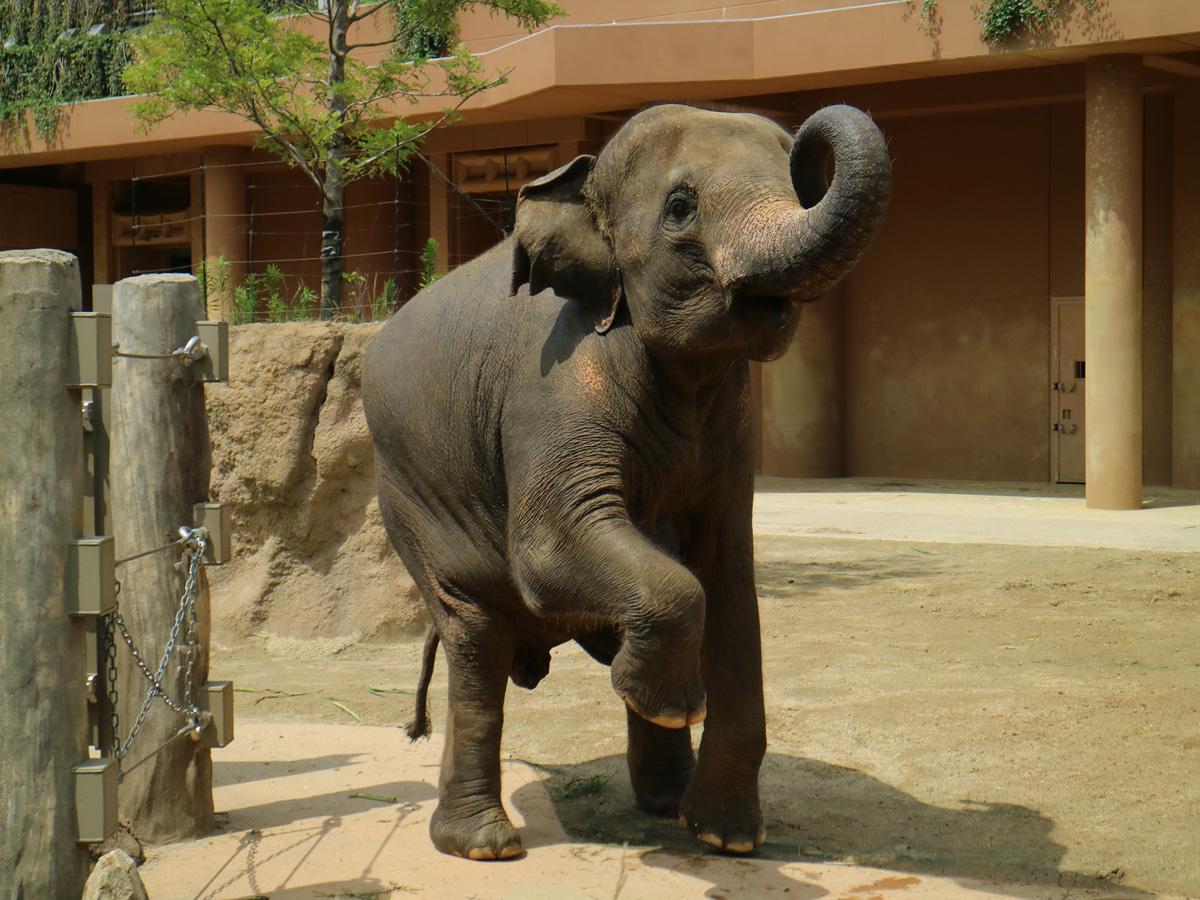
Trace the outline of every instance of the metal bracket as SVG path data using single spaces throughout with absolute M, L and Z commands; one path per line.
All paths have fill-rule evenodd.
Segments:
M 115 608 L 116 587 L 115 566 L 115 544 L 112 536 L 99 536 L 76 539 L 69 542 L 68 574 L 68 613 L 77 616 L 100 616 L 108 614 Z
M 229 377 L 229 352 L 228 323 L 224 321 L 206 321 L 196 321 L 197 335 L 206 352 L 202 358 L 196 360 L 196 373 L 201 382 L 227 382 Z
M 116 829 L 118 822 L 117 791 L 117 761 L 111 757 L 89 761 L 73 768 L 75 787 L 75 807 L 78 843 L 97 843 L 106 840 Z
M 69 364 L 67 388 L 110 387 L 112 379 L 112 356 L 111 319 L 108 315 L 94 312 L 71 312 L 72 350 Z
M 209 536 L 204 562 L 211 565 L 219 565 L 230 561 L 232 557 L 231 542 L 232 533 L 231 510 L 227 504 L 211 502 L 194 504 L 193 515 L 193 527 L 207 529 Z
M 202 691 L 203 697 L 202 702 L 209 712 L 211 719 L 204 731 L 203 747 L 225 747 L 234 740 L 234 693 L 232 681 L 210 681 L 205 684 Z

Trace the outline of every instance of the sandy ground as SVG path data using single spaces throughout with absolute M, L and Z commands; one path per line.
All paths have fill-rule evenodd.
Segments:
M 845 484 L 820 494 L 765 485 L 759 506 L 757 550 L 770 746 L 761 781 L 769 842 L 753 860 L 729 860 L 705 852 L 677 826 L 634 810 L 623 760 L 623 713 L 603 670 L 571 645 L 556 651 L 550 675 L 536 691 L 509 693 L 504 749 L 507 808 L 524 824 L 528 857 L 512 864 L 472 864 L 436 855 L 425 834 L 435 795 L 439 739 L 411 746 L 394 727 L 409 717 L 419 647 L 329 649 L 318 642 L 269 641 L 213 654 L 213 676 L 236 681 L 240 738 L 216 755 L 217 807 L 228 812 L 222 835 L 154 850 L 143 872 L 154 899 L 356 896 L 507 897 L 856 897 L 1000 895 L 1059 898 L 1200 894 L 1200 554 L 1172 543 L 1182 535 L 1200 549 L 1200 496 L 1174 494 L 1153 508 L 1172 513 L 1161 537 L 1135 537 L 1152 550 L 1054 546 L 1049 533 L 1073 533 L 1088 544 L 1099 522 L 1069 490 L 1045 499 L 1048 524 L 1033 513 L 990 515 L 964 490 L 965 507 L 911 488 Z M 1146 511 L 1117 523 L 1115 541 L 1129 541 L 1156 518 Z M 444 722 L 445 671 L 439 666 L 431 698 L 436 726 Z M 908 513 L 908 540 L 876 540 L 872 533 L 897 528 L 897 510 Z M 1003 540 L 1043 528 L 1037 547 Z M 947 529 L 994 543 L 948 543 Z M 1021 489 L 991 504 L 1022 502 Z

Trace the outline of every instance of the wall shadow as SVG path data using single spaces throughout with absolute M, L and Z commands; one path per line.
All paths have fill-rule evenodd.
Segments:
M 762 769 L 761 794 L 769 841 L 750 859 L 758 871 L 738 876 L 751 878 L 755 892 L 789 890 L 789 896 L 816 898 L 826 891 L 782 871 L 788 863 L 850 862 L 914 874 L 1028 885 L 1055 885 L 1066 889 L 1099 888 L 1120 897 L 1148 897 L 1152 894 L 1116 885 L 1099 874 L 1062 869 L 1066 848 L 1050 838 L 1056 823 L 1038 811 L 1021 805 L 966 798 L 953 808 L 930 804 L 860 771 L 812 759 L 769 753 Z M 707 850 L 672 820 L 650 816 L 635 808 L 623 756 L 613 755 L 578 764 L 542 767 L 548 776 L 544 784 L 568 839 L 637 848 L 642 864 L 682 872 L 713 884 L 705 896 L 724 896 L 732 872 L 719 854 Z M 514 805 L 522 812 L 535 809 L 544 785 L 531 784 L 513 794 Z

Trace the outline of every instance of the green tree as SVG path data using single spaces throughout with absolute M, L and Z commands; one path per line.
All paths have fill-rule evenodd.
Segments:
M 456 117 L 458 109 L 471 97 L 504 81 L 507 73 L 485 74 L 478 60 L 460 46 L 445 55 L 459 13 L 477 7 L 510 17 L 529 30 L 562 13 L 553 3 L 536 0 L 296 0 L 160 0 L 154 20 L 133 37 L 134 61 L 124 72 L 127 88 L 146 96 L 133 110 L 146 130 L 181 110 L 218 109 L 248 120 L 261 131 L 259 143 L 304 173 L 321 191 L 323 203 L 320 317 L 331 318 L 341 306 L 343 259 L 343 203 L 346 184 L 359 178 L 402 171 L 427 134 Z M 447 107 L 434 120 L 410 122 L 397 114 L 397 105 L 430 97 L 446 97 Z M 306 20 L 316 20 L 319 39 L 296 26 Z M 367 62 L 361 51 L 383 51 L 378 59 Z M 383 20 L 373 33 L 365 23 L 376 16 Z

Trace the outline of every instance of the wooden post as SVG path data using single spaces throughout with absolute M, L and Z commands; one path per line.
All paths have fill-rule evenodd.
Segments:
M 76 257 L 56 250 L 0 252 L 0 386 L 0 485 L 0 686 L 0 802 L 4 815 L 0 833 L 0 897 L 79 898 L 88 864 L 84 849 L 76 844 L 73 767 L 87 759 L 83 630 L 68 615 L 66 592 L 69 541 L 79 536 L 83 482 L 81 392 L 66 389 L 72 347 L 69 310 L 79 307 L 80 279 Z
M 175 359 L 144 359 L 119 356 L 113 360 L 111 504 L 118 560 L 164 545 L 176 538 L 179 526 L 192 526 L 194 504 L 208 498 L 210 458 L 203 390 L 192 368 Z M 121 763 L 126 773 L 119 792 L 121 816 L 140 839 L 162 842 L 206 834 L 213 826 L 211 753 L 185 735 L 171 740 L 186 723 L 183 718 L 156 699 L 134 744 Z M 197 279 L 189 275 L 159 274 L 130 277 L 115 284 L 113 303 L 113 339 L 122 354 L 162 355 L 184 346 L 205 314 Z M 118 606 L 136 645 L 152 670 L 156 669 L 179 606 L 186 575 L 179 552 L 173 549 L 121 564 L 116 572 L 122 587 Z M 123 739 L 134 725 L 148 684 L 122 645 L 118 658 L 119 712 Z M 183 699 L 187 658 L 187 625 L 186 620 L 162 687 L 172 699 Z M 194 699 L 201 704 L 208 665 L 207 593 L 201 577 L 201 647 L 193 676 Z M 165 743 L 164 747 L 140 767 L 136 764 Z

